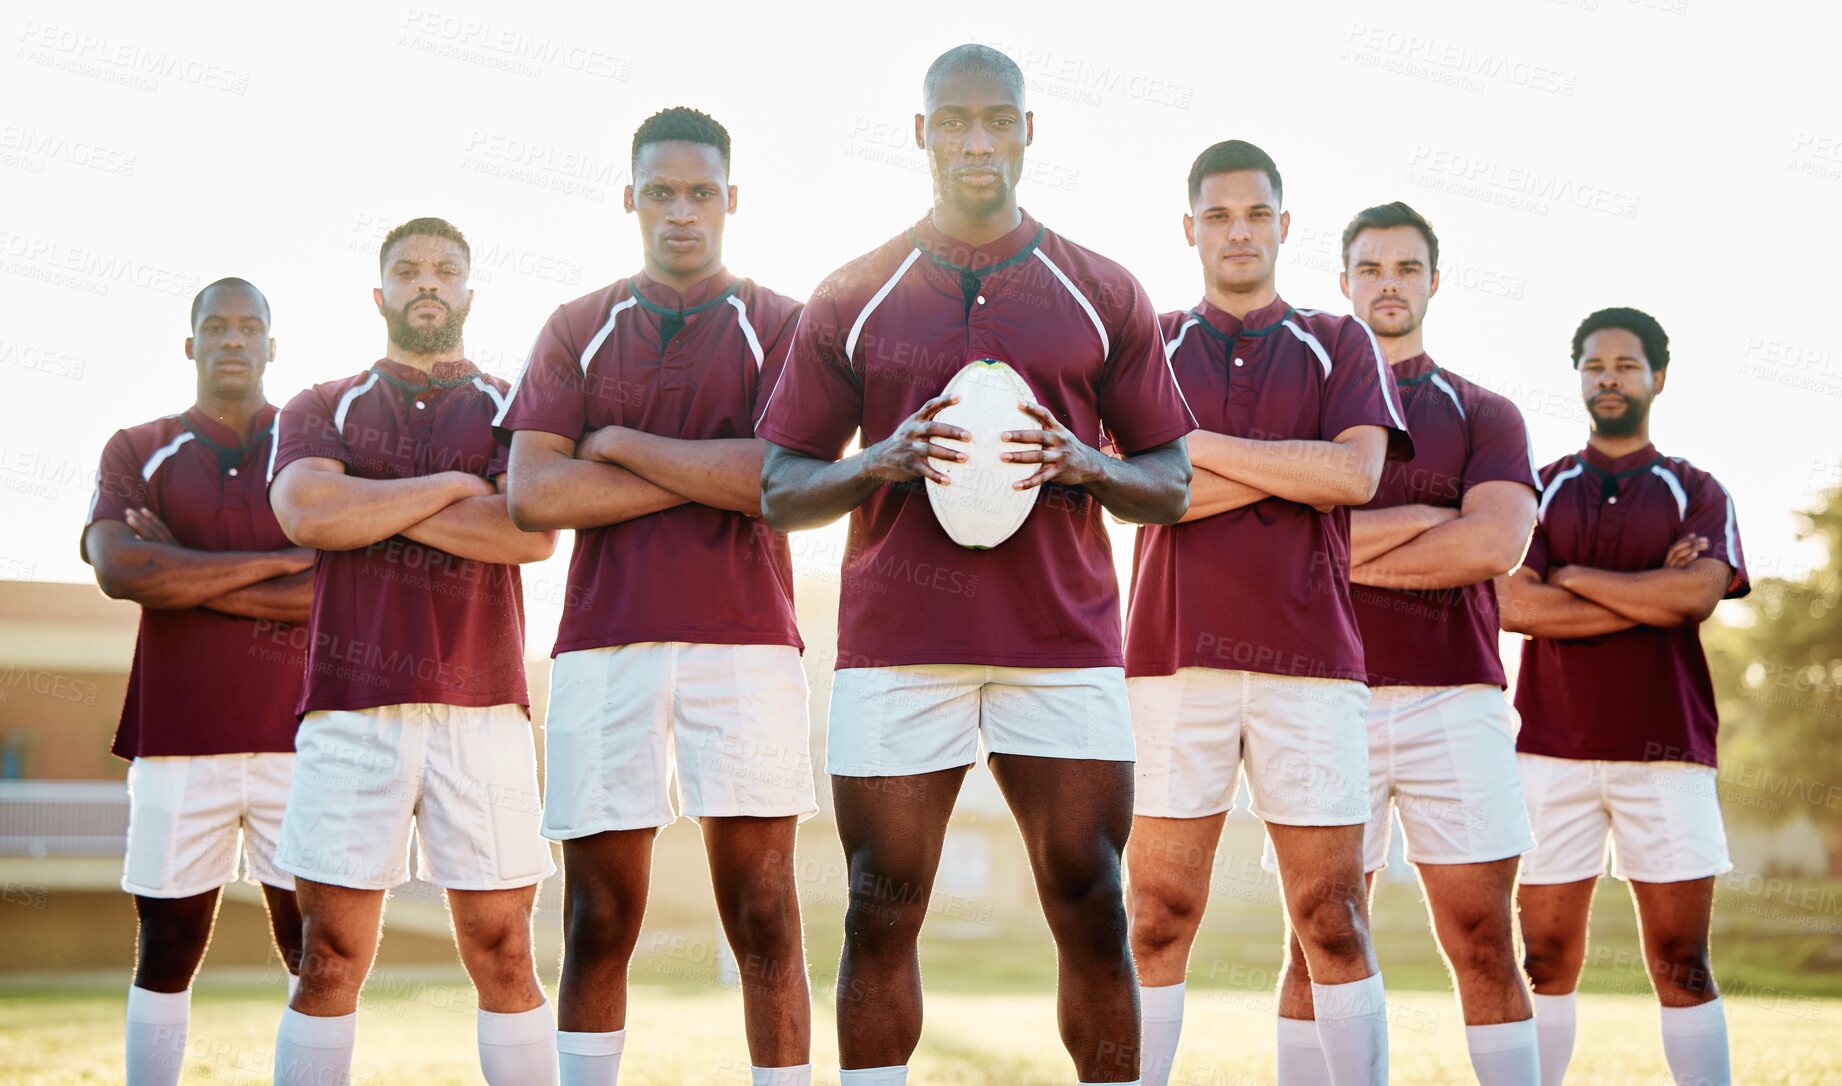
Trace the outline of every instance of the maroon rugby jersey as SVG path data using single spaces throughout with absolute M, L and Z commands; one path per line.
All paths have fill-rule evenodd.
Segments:
M 1340 506 L 1325 514 L 1300 503 L 1271 498 L 1241 508 L 1172 526 L 1142 526 L 1138 532 L 1128 624 L 1128 675 L 1168 675 L 1183 667 L 1209 667 L 1285 675 L 1364 680 L 1364 652 L 1349 596 L 1349 510 Z M 1389 458 L 1411 458 L 1413 447 L 1386 360 L 1366 324 L 1355 318 L 1295 308 L 1279 298 L 1239 320 L 1205 300 L 1194 310 L 1164 314 L 1162 320 L 1171 362 L 1201 429 L 1254 440 L 1332 440 L 1351 427 L 1374 424 L 1389 431 Z
M 1438 366 L 1424 353 L 1391 366 L 1416 452 L 1410 461 L 1389 461 L 1367 510 L 1415 504 L 1457 509 L 1470 489 L 1484 482 L 1507 481 L 1541 489 L 1523 417 L 1511 401 Z M 1363 642 L 1369 686 L 1451 686 L 1475 684 L 1506 685 L 1499 647 L 1499 619 L 1493 579 L 1474 584 L 1428 591 L 1403 591 L 1357 584 L 1350 589 Z
M 548 320 L 497 424 L 504 432 L 538 430 L 577 440 L 611 424 L 677 439 L 752 438 L 757 409 L 784 364 L 801 303 L 721 271 L 682 294 L 641 274 L 564 304 Z M 791 563 L 785 537 L 754 516 L 692 503 L 604 527 L 578 530 L 555 653 L 638 642 L 670 642 L 801 645 L 795 622 Z
M 1716 766 L 1717 715 L 1713 689 L 1697 624 L 1671 628 L 1640 626 L 1597 637 L 1566 639 L 1528 638 L 1524 643 L 1514 701 L 1522 719 L 1517 748 L 1520 752 L 1563 758 L 1628 761 L 1684 761 Z M 1622 573 L 1660 569 L 1673 542 L 1692 532 L 1709 540 L 1701 557 L 1718 559 L 1733 568 L 1724 598 L 1738 598 L 1750 592 L 1732 499 L 1712 475 L 1677 457 L 1665 457 L 1650 446 L 1613 460 L 1590 446 L 1542 468 L 1543 495 L 1526 565 L 1541 574 L 1571 563 Z
M 292 751 L 306 658 L 304 628 L 198 608 L 142 610 L 126 696 L 111 752 L 122 758 Z M 275 407 L 266 405 L 254 418 L 248 441 L 197 408 L 118 431 L 104 449 L 87 526 L 103 519 L 125 521 L 129 509 L 147 507 L 167 525 L 181 546 L 206 551 L 267 551 L 291 548 L 267 502 L 264 472 L 274 438 Z
M 940 233 L 928 218 L 824 279 L 805 308 L 783 376 L 769 396 L 758 431 L 767 440 L 816 459 L 836 460 L 860 431 L 864 446 L 883 440 L 971 360 L 988 357 L 1009 363 L 1071 434 L 1094 446 L 1108 439 L 1129 456 L 1180 438 L 1195 427 L 1164 357 L 1154 310 L 1139 283 L 1120 266 L 1049 231 L 1026 213 L 1014 232 L 976 249 Z M 1121 666 L 1122 660 L 1117 581 L 1101 507 L 1083 488 L 1044 485 L 1032 513 L 1012 537 L 991 550 L 974 551 L 955 545 L 933 515 L 922 480 L 882 486 L 852 512 L 841 585 L 839 659 L 840 668 L 935 663 L 1036 667 Z
M 299 711 L 354 710 L 397 704 L 433 703 L 475 707 L 529 703 L 523 664 L 524 618 L 518 565 L 477 562 L 397 536 L 357 550 L 318 552 L 307 680 Z M 311 457 L 338 459 L 353 477 L 394 480 L 457 470 L 492 479 L 506 471 L 508 448 L 494 437 L 491 421 L 505 400 L 506 384 L 463 361 L 437 364 L 432 375 L 383 358 L 362 374 L 313 386 L 294 397 L 282 411 L 269 479 L 295 460 Z

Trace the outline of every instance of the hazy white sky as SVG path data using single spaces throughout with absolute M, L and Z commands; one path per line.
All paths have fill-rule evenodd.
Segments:
M 929 204 L 928 176 L 909 136 L 925 65 L 947 46 L 976 39 L 1009 51 L 1024 67 L 1037 126 L 1021 200 L 1041 220 L 1132 268 L 1162 309 L 1195 303 L 1199 268 L 1180 231 L 1186 169 L 1199 149 L 1224 137 L 1254 140 L 1279 161 L 1293 218 L 1279 285 L 1295 305 L 1338 309 L 1336 236 L 1357 208 L 1398 198 L 1418 206 L 1440 230 L 1445 283 L 1428 319 L 1428 348 L 1441 363 L 1511 396 L 1524 408 L 1543 462 L 1580 446 L 1585 428 L 1566 351 L 1573 326 L 1592 308 L 1625 303 L 1653 311 L 1672 335 L 1672 380 L 1654 415 L 1657 445 L 1719 474 L 1735 497 L 1755 577 L 1803 568 L 1793 514 L 1842 471 L 1842 365 L 1826 258 L 1834 253 L 1842 182 L 1842 123 L 1832 75 L 1838 16 L 1829 9 L 1689 0 L 1510 0 L 1504 3 L 1222 5 L 1131 3 L 1127 22 L 1071 5 L 887 6 L 724 2 L 691 6 L 419 4 L 316 5 L 289 19 L 249 4 L 191 5 L 184 19 L 147 4 L 8 4 L 0 53 L 0 372 L 9 391 L 0 443 L 0 578 L 88 580 L 75 548 L 100 448 L 115 428 L 185 408 L 194 384 L 182 347 L 192 292 L 221 275 L 248 277 L 270 295 L 280 349 L 267 381 L 271 400 L 363 368 L 382 353 L 383 327 L 369 300 L 382 232 L 416 214 L 449 217 L 473 240 L 477 295 L 466 339 L 476 362 L 509 377 L 552 307 L 639 268 L 637 230 L 619 208 L 632 129 L 650 112 L 677 103 L 708 109 L 732 131 L 741 210 L 727 231 L 731 269 L 801 298 L 823 274 L 915 220 Z M 568 548 L 531 580 L 533 645 L 548 645 Z M 822 573 L 838 556 L 836 529 L 799 540 L 801 572 Z

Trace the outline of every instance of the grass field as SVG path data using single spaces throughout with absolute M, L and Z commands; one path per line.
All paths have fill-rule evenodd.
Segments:
M 950 991 L 929 997 L 927 1028 L 912 1067 L 911 1082 L 944 1086 L 1015 1086 L 1071 1082 L 1070 1066 L 1056 1038 L 1051 999 L 1040 995 L 979 995 Z M 121 995 L 115 990 L 43 990 L 0 995 L 0 1083 L 53 1085 L 119 1082 Z M 661 985 L 635 990 L 622 1081 L 627 1086 L 747 1082 L 747 1063 L 735 993 Z M 361 1016 L 354 1082 L 371 1084 L 477 1084 L 470 988 L 431 981 L 412 991 L 368 998 Z M 1842 1044 L 1834 1038 L 1839 1001 L 1801 1001 L 1794 1007 L 1735 997 L 1730 1007 L 1736 1082 L 1755 1086 L 1806 1086 L 1842 1082 Z M 1184 1086 L 1251 1086 L 1272 1081 L 1273 1050 L 1270 995 L 1246 990 L 1205 990 L 1192 996 L 1175 1083 Z M 203 984 L 195 996 L 186 1084 L 267 1082 L 280 987 Z M 1579 1039 L 1569 1083 L 1578 1086 L 1635 1086 L 1667 1083 L 1652 1001 L 1633 995 L 1583 995 Z M 1471 1081 L 1456 1004 L 1440 992 L 1391 993 L 1393 1084 L 1423 1086 Z M 815 1006 L 814 1058 L 818 1082 L 836 1081 L 829 1007 Z

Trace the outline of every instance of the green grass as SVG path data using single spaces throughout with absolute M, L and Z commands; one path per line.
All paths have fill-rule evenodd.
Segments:
M 948 992 L 929 995 L 924 1039 L 912 1065 L 911 1082 L 945 1086 L 1065 1084 L 1073 1077 L 1055 1031 L 1052 1000 L 1046 995 L 977 995 Z M 18 990 L 0 996 L 0 1081 L 25 1085 L 119 1082 L 122 999 L 117 990 Z M 625 1086 L 747 1082 L 738 995 L 722 990 L 693 991 L 647 985 L 634 989 L 622 1081 Z M 361 1014 L 355 1083 L 477 1084 L 470 991 L 464 984 L 432 983 L 367 1000 Z M 1756 1086 L 1805 1086 L 1842 1081 L 1842 1050 L 1825 1028 L 1842 1007 L 1837 1001 L 1802 1001 L 1794 1007 L 1733 996 L 1729 1009 L 1736 1081 Z M 1271 1081 L 1273 1057 L 1271 998 L 1264 992 L 1205 989 L 1191 996 L 1174 1086 L 1248 1086 Z M 279 986 L 217 985 L 205 980 L 196 992 L 185 1084 L 266 1083 L 280 1001 Z M 1623 1086 L 1667 1082 L 1653 1001 L 1637 996 L 1583 995 L 1577 1046 L 1569 1086 Z M 1448 996 L 1429 992 L 1391 993 L 1393 1084 L 1427 1086 L 1471 1081 L 1457 1006 Z M 814 1060 L 820 1082 L 836 1080 L 830 1009 L 815 1005 Z

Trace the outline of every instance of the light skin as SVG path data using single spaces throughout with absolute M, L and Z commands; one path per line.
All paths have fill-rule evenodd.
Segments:
M 678 439 L 610 424 L 575 441 L 534 429 L 514 433 L 510 468 L 512 518 L 526 528 L 590 528 L 613 524 L 690 504 L 759 516 L 762 449 L 759 439 Z M 794 1066 L 809 1061 L 810 1007 L 793 865 L 796 818 L 713 817 L 700 819 L 720 918 L 741 969 L 745 1025 L 751 1060 L 758 1066 Z M 606 1032 L 625 1028 L 628 970 L 648 897 L 653 828 L 598 833 L 565 842 L 565 946 L 559 990 L 559 1029 L 575 1032 Z M 641 147 L 623 205 L 638 221 L 648 278 L 682 293 L 721 271 L 725 218 L 737 210 L 738 200 L 717 147 L 668 140 Z
M 502 474 L 496 482 L 460 470 L 389 481 L 348 476 L 342 461 L 307 457 L 284 466 L 271 484 L 270 499 L 284 530 L 297 543 L 330 551 L 364 548 L 398 536 L 464 559 L 491 564 L 516 564 L 544 560 L 555 550 L 555 532 L 522 532 L 508 516 Z M 375 954 L 386 892 L 296 880 L 306 939 L 300 987 L 290 1007 L 311 1017 L 351 1014 Z M 535 975 L 530 938 L 534 886 L 500 890 L 447 892 L 457 945 L 484 1010 L 510 1014 L 535 1008 L 544 1000 Z M 406 312 L 412 324 L 431 328 L 472 303 L 466 255 L 450 238 L 413 236 L 399 240 L 384 256 L 382 286 L 372 293 L 379 312 Z M 438 363 L 464 359 L 462 346 L 420 353 L 388 338 L 386 358 L 429 374 Z
M 1189 435 L 1188 446 L 1194 469 L 1191 503 L 1182 520 L 1196 520 L 1275 497 L 1327 511 L 1339 505 L 1360 505 L 1372 498 L 1386 454 L 1386 432 L 1379 426 L 1351 427 L 1328 441 L 1268 441 L 1198 430 Z M 1290 220 L 1268 175 L 1258 169 L 1206 175 L 1183 223 L 1186 242 L 1196 250 L 1202 265 L 1205 299 L 1238 319 L 1277 300 L 1276 269 L 1279 251 L 1289 231 Z
M 1705 622 L 1727 590 L 1734 570 L 1723 561 L 1699 556 L 1708 548 L 1708 539 L 1690 534 L 1674 543 L 1657 569 L 1624 573 L 1571 564 L 1550 570 L 1546 577 L 1525 567 L 1497 580 L 1504 630 L 1534 637 L 1562 639 L 1596 636 L 1641 626 L 1680 627 Z M 1666 883 L 1630 881 L 1649 979 L 1663 1007 L 1686 1007 L 1708 1003 L 1720 995 L 1709 964 L 1709 925 L 1714 881 L 1713 877 Z M 1593 427 L 1588 445 L 1614 459 L 1648 446 L 1648 408 L 1664 388 L 1667 371 L 1652 371 L 1639 336 L 1627 330 L 1607 327 L 1585 337 L 1579 362 L 1581 390 Z M 1595 876 L 1569 883 L 1521 885 L 1516 898 L 1525 946 L 1524 968 L 1536 994 L 1562 995 L 1575 991 L 1584 961 Z M 1624 419 L 1634 400 L 1645 417 L 1634 426 Z
M 1386 454 L 1386 432 L 1381 426 L 1351 426 L 1331 440 L 1257 440 L 1199 430 L 1188 437 L 1195 470 L 1191 507 L 1183 520 L 1194 520 L 1276 497 L 1326 511 L 1339 505 L 1364 505 L 1375 493 Z M 1288 826 L 1267 824 L 1278 858 L 1289 925 L 1301 944 L 1311 979 L 1323 984 L 1355 982 L 1375 973 L 1361 869 L 1362 826 Z M 1145 985 L 1166 986 L 1182 982 L 1207 899 L 1209 875 L 1223 815 L 1194 818 L 1136 817 L 1127 856 L 1133 951 Z M 1291 221 L 1265 171 L 1243 170 L 1205 176 L 1182 226 L 1202 265 L 1205 299 L 1239 319 L 1277 300 L 1276 264 Z
M 1352 582 L 1382 587 L 1425 590 L 1472 584 L 1502 574 L 1519 563 L 1533 525 L 1536 501 L 1529 486 L 1499 480 L 1467 488 L 1459 509 L 1420 504 L 1352 510 Z M 1526 1020 L 1533 1013 L 1515 956 L 1511 901 L 1519 857 L 1486 862 L 1457 864 L 1417 864 L 1432 924 L 1454 980 L 1467 1026 Z M 1423 320 L 1439 284 L 1425 236 L 1411 226 L 1364 229 L 1352 239 L 1340 284 L 1356 315 L 1369 323 L 1391 364 L 1398 364 L 1423 354 Z M 1304 1020 L 1315 1017 L 1308 966 L 1295 932 L 1289 927 L 1278 998 L 1280 1016 Z M 1364 874 L 1372 893 L 1374 872 Z
M 295 623 L 305 621 L 311 602 L 312 550 L 291 548 L 270 552 L 224 552 L 185 547 L 151 508 L 129 509 L 126 522 L 105 518 L 86 527 L 79 552 L 90 563 L 105 594 L 156 609 L 205 608 L 239 616 Z M 266 406 L 261 378 L 274 352 L 267 307 L 259 295 L 244 287 L 228 286 L 207 289 L 184 350 L 197 369 L 196 409 L 248 439 L 255 416 Z M 134 896 L 139 924 L 134 985 L 148 991 L 171 993 L 189 989 L 210 942 L 221 891 L 214 889 L 183 899 Z M 297 973 L 301 952 L 300 918 L 294 892 L 264 884 L 263 891 L 275 944 L 286 969 Z
M 1058 958 L 1058 1023 L 1081 1081 L 1129 1081 L 1137 1076 L 1139 1018 L 1120 887 L 1120 855 L 1130 828 L 1131 764 L 998 754 L 988 761 L 1021 830 Z M 833 777 L 833 795 L 852 886 L 838 986 L 839 1057 L 845 1069 L 907 1064 L 921 1033 L 922 1001 L 917 946 L 945 830 L 966 766 L 925 774 L 882 777 Z M 927 153 L 934 182 L 933 226 L 974 247 L 1002 238 L 1022 222 L 1014 189 L 1034 126 L 1017 89 L 969 68 L 939 81 L 916 119 L 916 142 Z M 770 443 L 763 469 L 762 514 L 778 530 L 822 526 L 849 512 L 885 485 L 922 478 L 947 481 L 933 461 L 959 461 L 963 454 L 934 443 L 935 438 L 967 440 L 971 435 L 934 417 L 955 398 L 942 395 L 930 400 L 882 440 L 836 463 L 817 460 Z M 1050 482 L 1083 487 L 1118 518 L 1143 523 L 1173 523 L 1185 509 L 1189 468 L 1182 439 L 1120 460 L 1082 443 L 1038 404 L 1022 405 L 1040 427 L 1002 436 L 1038 446 L 1007 458 L 1041 466 L 1020 485 L 1026 490 Z

